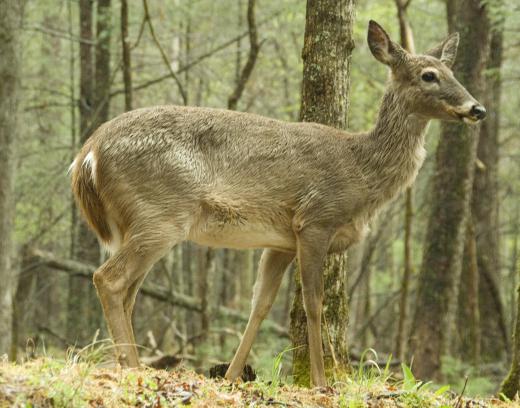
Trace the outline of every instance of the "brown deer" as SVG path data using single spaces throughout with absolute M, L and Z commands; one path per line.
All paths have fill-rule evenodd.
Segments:
M 84 145 L 72 165 L 72 186 L 76 200 L 90 226 L 113 255 L 94 273 L 93 277 L 120 363 L 136 367 L 139 363 L 131 321 L 136 294 L 152 265 L 175 245 L 186 240 L 214 247 L 243 248 L 265 248 L 260 263 L 252 303 L 252 310 L 243 338 L 226 374 L 231 381 L 240 375 L 260 325 L 270 309 L 285 271 L 296 255 L 299 262 L 308 329 L 312 383 L 318 387 L 326 384 L 321 337 L 321 323 L 323 283 L 321 274 L 325 256 L 329 253 L 342 251 L 362 238 L 369 221 L 380 207 L 413 182 L 424 159 L 425 130 L 431 118 L 473 123 L 485 118 L 485 110 L 454 77 L 450 69 L 457 51 L 459 35 L 453 34 L 425 55 L 411 55 L 394 42 L 377 23 L 369 21 L 368 43 L 374 58 L 390 67 L 391 74 L 375 127 L 368 132 L 354 134 L 313 123 L 289 123 L 251 114 L 208 108 L 161 106 L 136 110 L 123 114 L 101 126 Z

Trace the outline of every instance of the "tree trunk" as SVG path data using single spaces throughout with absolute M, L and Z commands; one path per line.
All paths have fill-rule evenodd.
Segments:
M 95 109 L 94 107 L 91 129 L 91 133 L 101 125 L 109 120 L 109 109 L 110 75 L 110 47 L 112 26 L 111 19 L 111 0 L 97 0 L 96 48 L 95 49 L 95 84 L 94 93 Z M 90 338 L 97 330 L 104 328 L 103 323 L 103 314 L 101 306 L 94 287 L 91 285 L 88 290 L 88 325 Z M 99 264 L 100 259 L 99 246 L 97 244 L 97 251 L 92 255 L 97 257 L 97 262 L 93 259 L 91 259 L 94 265 Z
M 398 326 L 397 330 L 395 346 L 395 353 L 397 360 L 403 360 L 406 353 L 405 348 L 406 344 L 405 340 L 406 336 L 406 326 L 408 318 L 408 301 L 410 281 L 413 270 L 411 249 L 412 245 L 412 230 L 413 208 L 413 191 L 410 187 L 406 189 L 405 198 L 405 208 L 404 255 L 404 271 L 401 283 L 400 293 Z
M 457 298 L 461 267 L 466 224 L 469 212 L 478 138 L 478 126 L 470 126 L 460 123 L 443 123 L 440 142 L 436 154 L 436 171 L 434 177 L 434 191 L 428 223 L 422 266 L 419 277 L 416 308 L 411 339 L 411 351 L 414 355 L 414 369 L 417 377 L 423 379 L 432 378 L 439 379 L 441 375 L 441 358 L 445 351 L 453 324 L 455 302 Z M 450 31 L 459 31 L 461 37 L 454 69 L 455 74 L 463 85 L 478 99 L 482 95 L 483 81 L 483 71 L 488 53 L 489 22 L 486 7 L 478 0 L 448 0 L 448 18 Z
M 93 131 L 103 123 L 109 120 L 109 103 L 110 81 L 110 44 L 112 27 L 111 18 L 111 0 L 97 0 L 97 14 L 96 37 L 97 40 L 95 52 L 96 56 L 95 65 L 95 88 L 94 93 L 95 107 L 93 121 L 94 123 L 91 130 Z
M 130 41 L 128 33 L 128 0 L 121 0 L 121 30 L 122 52 L 122 64 L 125 100 L 125 111 L 129 111 L 132 110 L 133 102 L 132 77 L 131 70 L 131 58 Z
M 80 0 L 79 4 L 80 32 L 81 38 L 87 41 L 80 43 L 80 91 L 79 100 L 80 122 L 80 142 L 82 145 L 91 134 L 95 107 L 94 96 L 94 75 L 93 52 L 90 42 L 94 39 L 92 18 L 93 12 L 93 0 Z M 69 279 L 69 289 L 67 307 L 67 340 L 73 343 L 84 344 L 94 334 L 89 332 L 89 327 L 85 322 L 90 314 L 87 309 L 88 305 L 88 300 L 92 298 L 89 291 L 94 291 L 93 285 L 72 275 Z M 76 234 L 74 247 L 75 251 L 74 258 L 80 261 L 95 265 L 99 265 L 100 255 L 99 244 L 94 234 L 90 231 L 85 223 L 78 216 L 78 224 L 75 228 Z
M 460 291 L 458 299 L 458 328 L 457 332 L 458 336 L 454 336 L 460 349 L 460 354 L 463 359 L 470 362 L 475 366 L 478 366 L 480 362 L 480 352 L 481 340 L 480 325 L 479 302 L 479 273 L 477 261 L 477 252 L 475 230 L 472 220 L 470 220 L 467 227 L 460 284 Z
M 14 268 L 11 261 L 13 246 L 13 222 L 15 205 L 14 194 L 14 185 L 16 154 L 15 150 L 17 135 L 17 95 L 20 65 L 19 56 L 19 41 L 21 9 L 19 2 L 8 0 L 0 0 L 0 102 L 0 283 L 0 355 L 10 352 L 11 340 L 12 316 L 12 295 L 14 283 Z
M 354 2 L 350 0 L 308 0 L 307 5 L 304 44 L 302 56 L 304 65 L 303 70 L 302 99 L 300 117 L 302 121 L 316 122 L 344 129 L 347 124 L 348 99 L 350 68 L 350 57 L 354 47 L 353 34 Z M 333 369 L 344 370 L 348 367 L 346 332 L 348 321 L 348 304 L 346 296 L 346 255 L 335 255 L 327 258 L 324 270 L 324 279 L 325 295 L 323 327 L 325 362 L 328 377 L 334 373 Z M 295 383 L 305 385 L 310 383 L 310 365 L 307 341 L 307 330 L 305 314 L 302 303 L 301 286 L 298 280 L 291 315 L 291 333 L 293 345 L 293 373 Z
M 486 91 L 483 102 L 489 114 L 488 118 L 483 123 L 481 127 L 477 155 L 483 166 L 479 166 L 476 170 L 473 188 L 472 213 L 475 224 L 478 268 L 480 276 L 479 282 L 481 327 L 482 333 L 482 352 L 484 361 L 496 361 L 505 357 L 505 353 L 509 348 L 509 338 L 499 285 L 500 273 L 500 241 L 499 236 L 498 197 L 499 120 L 500 110 L 501 84 L 500 70 L 502 63 L 503 33 L 503 26 L 499 23 L 492 32 L 489 59 L 487 66 Z
M 507 398 L 513 399 L 520 391 L 520 285 L 517 290 L 517 307 L 516 320 L 513 338 L 513 357 L 511 367 L 508 375 L 501 386 L 500 393 L 503 393 Z
M 402 361 L 405 354 L 405 333 L 408 314 L 408 301 L 409 283 L 412 272 L 412 253 L 411 255 L 412 243 L 413 201 L 413 192 L 412 187 L 407 187 L 405 195 L 404 234 L 404 271 L 401 283 L 401 287 L 399 307 L 399 316 L 395 347 L 396 358 Z M 400 41 L 403 48 L 413 54 L 415 50 L 413 35 L 407 12 L 411 1 L 395 0 L 400 30 Z

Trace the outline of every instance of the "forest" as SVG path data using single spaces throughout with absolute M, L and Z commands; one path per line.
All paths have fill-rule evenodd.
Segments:
M 520 401 L 520 145 L 518 138 L 520 95 L 520 1 L 488 0 L 132 0 L 0 0 L 0 406 L 197 406 L 463 407 L 516 406 Z M 386 96 L 394 81 L 405 81 L 400 66 L 423 54 L 435 59 L 436 69 L 421 72 L 418 81 L 455 84 L 473 101 L 470 119 L 444 120 L 432 113 L 424 138 L 425 158 L 412 185 L 402 182 L 393 198 L 380 207 L 361 240 L 342 251 L 324 256 L 320 268 L 324 290 L 322 312 L 312 318 L 304 257 L 291 255 L 282 266 L 280 288 L 272 306 L 262 287 L 262 264 L 269 264 L 268 250 L 207 247 L 186 239 L 160 254 L 130 306 L 130 343 L 137 345 L 141 368 L 126 368 L 121 359 L 133 356 L 114 327 L 108 328 L 103 294 L 93 272 L 119 259 L 105 250 L 78 207 L 71 187 L 89 159 L 80 150 L 102 125 L 124 113 L 146 107 L 169 105 L 226 109 L 227 127 L 233 129 L 235 118 L 245 118 L 229 137 L 235 151 L 257 116 L 233 116 L 245 112 L 287 122 L 314 122 L 350 132 L 377 130 L 385 113 L 394 118 L 399 112 Z M 283 167 L 272 166 L 268 181 L 249 184 L 273 202 L 299 169 L 289 155 Z M 344 196 L 330 180 L 338 173 L 330 139 L 323 139 L 312 154 L 329 174 L 330 198 L 317 214 Z M 409 130 L 401 127 L 393 140 L 374 146 L 373 158 L 400 153 L 409 141 L 396 138 Z M 238 176 L 265 162 L 244 159 L 225 164 Z M 151 191 L 160 175 L 145 174 L 151 167 L 139 169 L 142 191 Z M 403 172 L 408 164 L 397 158 L 377 173 L 382 180 L 392 171 Z M 241 214 L 216 202 L 213 211 L 225 221 Z M 325 387 L 314 360 L 316 347 L 323 348 Z M 235 361 L 258 329 L 255 340 L 244 367 Z M 418 95 L 411 103 L 416 109 L 433 110 Z M 370 176 L 360 171 L 347 177 L 357 185 Z M 456 92 L 449 88 L 439 103 L 446 105 Z M 137 128 L 147 126 L 140 116 L 129 114 Z M 210 150 L 217 142 L 210 137 L 200 145 Z M 193 158 L 175 152 L 186 164 Z M 228 374 L 238 366 L 237 381 Z M 404 60 L 394 63 L 398 51 Z

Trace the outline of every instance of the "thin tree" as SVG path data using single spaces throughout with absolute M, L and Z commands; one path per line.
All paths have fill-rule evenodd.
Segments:
M 0 355 L 8 353 L 11 345 L 12 313 L 12 290 L 15 282 L 14 275 L 14 267 L 12 263 L 13 238 L 14 198 L 14 188 L 16 153 L 15 149 L 17 137 L 17 108 L 20 64 L 19 45 L 19 28 L 21 12 L 20 2 L 8 0 L 0 0 L 0 92 L 0 283 Z
M 477 152 L 478 159 L 482 165 L 477 167 L 473 187 L 473 198 L 471 206 L 475 228 L 476 249 L 479 278 L 479 292 L 480 326 L 482 334 L 482 350 L 483 358 L 488 361 L 495 361 L 504 357 L 504 353 L 509 350 L 509 337 L 499 283 L 501 266 L 500 261 L 499 206 L 498 164 L 499 156 L 499 134 L 501 89 L 502 83 L 500 74 L 503 56 L 503 21 L 498 21 L 493 26 L 488 64 L 486 68 L 486 89 L 483 101 L 490 114 L 481 127 Z
M 455 122 L 442 124 L 441 139 L 437 149 L 433 193 L 424 249 L 423 260 L 419 277 L 417 301 L 410 341 L 410 351 L 414 356 L 414 371 L 419 378 L 439 378 L 441 374 L 441 358 L 447 350 L 447 345 L 454 321 L 456 302 L 461 268 L 466 225 L 469 214 L 479 128 Z M 480 0 L 448 0 L 447 5 L 448 28 L 450 32 L 458 31 L 460 35 L 459 53 L 453 69 L 463 85 L 478 99 L 482 95 L 483 85 L 483 69 L 488 54 L 489 38 L 489 22 L 487 8 Z
M 403 360 L 405 349 L 405 327 L 408 317 L 408 297 L 410 278 L 412 274 L 412 241 L 413 199 L 413 191 L 412 187 L 408 187 L 405 192 L 404 241 L 404 272 L 401 282 L 401 286 L 399 306 L 399 315 L 398 326 L 395 345 L 395 351 L 397 359 Z M 415 53 L 415 49 L 412 30 L 407 11 L 412 0 L 395 0 L 400 30 L 400 40 L 402 47 L 411 53 Z
M 128 31 L 128 0 L 121 0 L 121 14 L 120 19 L 122 54 L 122 66 L 124 87 L 125 103 L 125 110 L 128 111 L 132 110 L 133 106 L 132 72 L 131 57 L 131 49 Z
M 350 0 L 307 0 L 305 31 L 303 53 L 303 76 L 300 120 L 310 122 L 316 122 L 343 129 L 347 128 L 347 122 L 350 64 L 350 57 L 354 47 L 353 36 L 354 2 Z M 330 375 L 334 368 L 342 370 L 348 367 L 348 353 L 346 335 L 348 320 L 348 305 L 346 293 L 346 255 L 334 255 L 327 258 L 324 273 L 325 300 L 324 304 L 323 321 L 325 364 Z M 310 362 L 307 341 L 307 328 L 301 293 L 301 286 L 298 281 L 292 308 L 290 331 L 294 348 L 293 355 L 293 369 L 294 381 L 298 384 L 309 385 Z
M 520 391 L 520 285 L 517 290 L 517 304 L 516 319 L 513 338 L 513 356 L 510 370 L 500 388 L 500 393 L 504 394 L 507 398 L 513 399 Z

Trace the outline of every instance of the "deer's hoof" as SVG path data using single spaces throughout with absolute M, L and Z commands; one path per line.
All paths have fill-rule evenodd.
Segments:
M 225 363 L 223 364 L 218 364 L 210 368 L 209 373 L 210 378 L 225 378 L 225 375 L 229 367 L 230 363 Z M 250 365 L 246 364 L 243 370 L 241 375 L 241 379 L 245 382 L 250 382 L 256 380 L 256 373 Z

